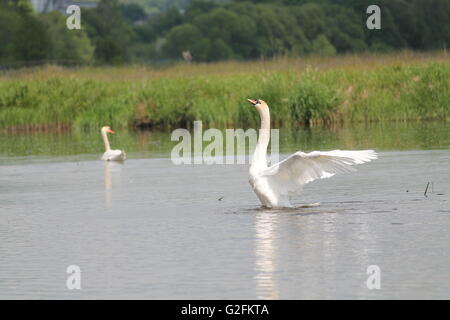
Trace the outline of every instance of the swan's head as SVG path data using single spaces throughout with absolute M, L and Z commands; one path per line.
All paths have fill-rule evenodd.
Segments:
M 112 129 L 108 126 L 103 126 L 101 130 L 102 133 L 113 133 L 114 135 L 115 131 L 111 130 Z
M 268 106 L 266 102 L 260 99 L 252 100 L 254 99 L 247 99 L 247 101 L 251 103 L 253 105 L 259 110 L 264 109 L 268 109 Z

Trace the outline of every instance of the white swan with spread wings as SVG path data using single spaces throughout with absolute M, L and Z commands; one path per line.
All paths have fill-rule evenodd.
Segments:
M 297 152 L 286 159 L 269 167 L 267 165 L 267 149 L 270 138 L 270 112 L 267 103 L 262 100 L 258 100 L 246 99 L 257 108 L 261 118 L 261 128 L 249 172 L 250 176 L 249 181 L 254 190 L 264 207 L 273 208 L 292 207 L 289 198 L 290 194 L 300 191 L 303 185 L 315 180 L 323 178 L 328 178 L 338 173 L 356 171 L 352 166 L 357 164 L 361 164 L 372 160 L 377 159 L 377 153 L 372 150 L 348 151 L 339 150 L 327 151 L 314 151 L 309 153 Z

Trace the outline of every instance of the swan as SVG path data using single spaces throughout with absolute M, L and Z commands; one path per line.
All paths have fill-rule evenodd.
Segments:
M 112 161 L 124 161 L 126 158 L 126 153 L 122 150 L 111 150 L 110 145 L 107 134 L 110 133 L 114 134 L 115 132 L 111 130 L 109 126 L 105 126 L 101 128 L 101 133 L 105 146 L 106 151 L 105 152 L 102 157 L 101 160 Z
M 278 208 L 293 207 L 290 202 L 289 196 L 293 193 L 300 191 L 303 185 L 318 179 L 331 177 L 337 173 L 356 171 L 352 166 L 353 165 L 365 163 L 377 158 L 377 153 L 373 150 L 347 151 L 342 150 L 324 151 L 315 151 L 308 153 L 299 151 L 284 160 L 267 167 L 267 149 L 270 138 L 270 113 L 268 105 L 265 101 L 258 99 L 257 100 L 247 99 L 258 111 L 261 119 L 261 126 L 257 143 L 253 156 L 249 171 L 249 182 L 261 202 L 263 207 L 272 208 Z

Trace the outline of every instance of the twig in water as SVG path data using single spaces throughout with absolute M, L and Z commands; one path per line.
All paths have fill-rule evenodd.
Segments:
M 427 197 L 427 191 L 430 184 L 430 182 L 428 182 L 424 193 L 424 196 Z

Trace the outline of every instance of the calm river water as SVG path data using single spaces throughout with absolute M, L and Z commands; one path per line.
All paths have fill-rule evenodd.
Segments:
M 215 299 L 349 299 L 450 298 L 450 130 L 446 123 L 423 124 L 397 124 L 350 128 L 280 130 L 282 158 L 297 150 L 363 149 L 374 148 L 381 154 L 378 160 L 358 167 L 357 172 L 317 181 L 305 186 L 303 194 L 294 198 L 294 204 L 321 202 L 320 207 L 285 210 L 262 210 L 247 181 L 248 165 L 172 165 L 169 151 L 177 142 L 170 142 L 170 134 L 143 132 L 120 132 L 110 140 L 114 148 L 125 148 L 130 158 L 124 163 L 105 163 L 99 160 L 103 150 L 99 133 L 0 133 L 0 299 L 92 298 Z M 66 268 L 75 264 L 81 268 L 81 290 L 68 290 Z M 369 265 L 378 265 L 381 275 L 381 289 L 369 290 L 366 284 Z

